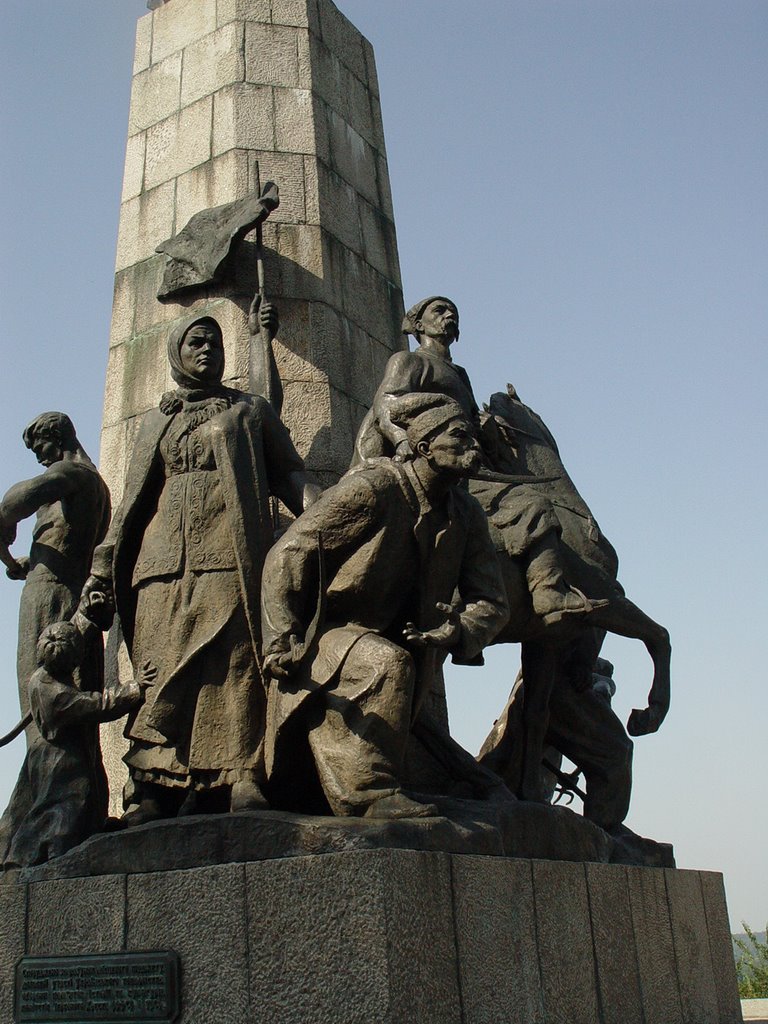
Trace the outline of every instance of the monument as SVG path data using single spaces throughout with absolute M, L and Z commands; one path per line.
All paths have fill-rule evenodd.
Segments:
M 153 0 L 138 26 L 100 466 L 115 508 L 109 527 L 106 488 L 59 413 L 53 438 L 33 423 L 29 442 L 52 481 L 79 467 L 96 498 L 68 518 L 68 491 L 17 485 L 0 504 L 0 540 L 10 575 L 23 577 L 27 567 L 11 553 L 15 522 L 36 510 L 41 527 L 81 532 L 60 550 L 78 565 L 65 593 L 47 565 L 27 603 L 45 611 L 20 631 L 20 693 L 30 750 L 2 828 L 4 869 L 0 886 L 0 1018 L 11 1021 L 352 1022 L 731 1024 L 741 1018 L 721 876 L 675 868 L 672 846 L 632 834 L 623 824 L 631 789 L 631 740 L 610 708 L 610 669 L 597 655 L 606 629 L 641 639 L 655 662 L 647 708 L 633 712 L 626 729 L 635 737 L 659 728 L 670 702 L 669 636 L 623 595 L 614 553 L 563 466 L 553 436 L 510 386 L 481 409 L 467 373 L 450 358 L 460 319 L 453 300 L 432 295 L 404 312 L 372 48 L 328 0 Z M 522 675 L 478 762 L 452 739 L 437 695 L 445 657 L 482 669 L 484 647 L 495 642 L 522 643 Z M 553 776 L 565 788 L 577 785 L 555 762 L 569 755 L 586 777 L 585 815 L 550 804 Z M 97 722 L 128 716 L 98 743 Z M 109 630 L 105 677 L 96 634 Z M 102 749 L 110 778 L 111 816 L 107 818 Z

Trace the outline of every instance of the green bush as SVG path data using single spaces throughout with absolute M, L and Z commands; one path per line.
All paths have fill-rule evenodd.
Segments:
M 768 998 L 768 939 L 762 942 L 744 921 L 742 922 L 748 941 L 740 938 L 734 938 L 734 942 L 739 952 L 736 963 L 739 993 L 741 998 Z

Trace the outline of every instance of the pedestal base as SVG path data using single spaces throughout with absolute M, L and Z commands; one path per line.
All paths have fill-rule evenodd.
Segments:
M 0 887 L 0 1021 L 13 1020 L 13 967 L 22 955 L 62 955 L 139 950 L 175 950 L 182 964 L 182 1024 L 482 1024 L 737 1024 L 741 1019 L 722 878 L 715 873 L 592 863 L 585 864 L 389 849 L 378 849 L 174 870 L 25 882 L 8 879 Z

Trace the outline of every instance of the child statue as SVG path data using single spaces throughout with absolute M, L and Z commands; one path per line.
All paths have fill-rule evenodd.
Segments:
M 71 619 L 46 626 L 39 638 L 36 649 L 38 667 L 29 680 L 28 695 L 33 724 L 31 742 L 15 789 L 0 828 L 9 837 L 2 867 L 9 869 L 42 863 L 62 854 L 105 827 L 107 820 L 107 784 L 101 756 L 98 729 L 99 723 L 118 719 L 142 703 L 145 689 L 154 681 L 157 669 L 146 663 L 135 681 L 119 684 L 102 692 L 77 689 L 74 672 L 82 661 L 90 633 L 98 628 L 100 594 L 91 594 Z

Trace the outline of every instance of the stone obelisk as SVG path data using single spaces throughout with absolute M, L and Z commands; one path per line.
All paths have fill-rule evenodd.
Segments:
M 390 354 L 405 344 L 399 332 L 403 303 L 373 48 L 329 0 L 170 0 L 138 21 L 125 169 L 117 248 L 114 302 L 102 433 L 101 468 L 116 505 L 121 496 L 126 465 L 140 418 L 171 385 L 165 343 L 173 323 L 193 312 L 214 312 L 224 330 L 227 363 L 226 382 L 249 391 L 248 309 L 256 287 L 256 270 L 245 243 L 238 252 L 236 275 L 227 285 L 166 302 L 157 301 L 166 260 L 155 247 L 182 230 L 195 213 L 245 197 L 269 179 L 279 184 L 281 202 L 264 226 L 267 295 L 278 302 L 281 325 L 274 349 L 284 388 L 283 417 L 306 464 L 324 484 L 337 478 L 349 464 L 354 437 Z M 112 728 L 103 740 L 115 811 L 118 807 L 124 747 L 119 729 Z
M 268 178 L 279 183 L 282 203 L 266 224 L 268 292 L 280 302 L 281 328 L 275 350 L 285 387 L 284 417 L 310 469 L 336 475 L 344 471 L 355 431 L 389 355 L 403 344 L 399 336 L 402 295 L 374 59 L 371 46 L 329 0 L 173 0 L 139 19 L 116 263 L 115 292 L 102 440 L 102 465 L 115 499 L 119 501 L 125 461 L 139 416 L 154 405 L 169 383 L 165 345 L 170 322 L 215 305 L 228 343 L 228 380 L 245 388 L 248 381 L 247 308 L 257 283 L 242 272 L 227 297 L 216 293 L 180 303 L 157 301 L 165 257 L 154 252 L 157 245 L 179 231 L 198 211 L 242 198 Z

